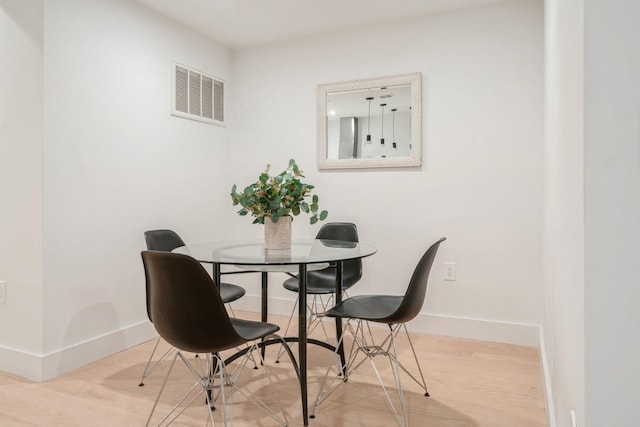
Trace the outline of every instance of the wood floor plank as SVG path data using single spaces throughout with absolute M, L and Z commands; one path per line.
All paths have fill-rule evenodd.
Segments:
M 437 427 L 547 427 L 545 401 L 539 353 L 535 348 L 413 333 L 412 337 L 431 396 L 425 397 L 419 386 L 405 376 L 402 379 L 411 425 Z M 0 425 L 10 427 L 39 426 L 141 426 L 145 423 L 170 362 L 163 362 L 159 370 L 148 378 L 144 387 L 137 387 L 154 344 L 152 340 L 43 383 L 36 383 L 5 373 L 0 373 Z M 394 421 L 371 367 L 363 365 L 362 369 L 355 374 L 320 406 L 309 425 L 318 427 L 351 426 L 393 426 Z M 268 349 L 266 362 L 277 384 L 277 394 L 283 403 L 290 427 L 302 425 L 298 383 L 291 365 L 284 356 L 281 363 L 274 363 L 277 351 L 274 345 Z M 233 418 L 236 426 L 273 426 L 278 424 L 236 392 Z M 312 346 L 309 350 L 309 382 L 310 404 L 314 400 L 327 367 L 335 359 L 327 350 Z M 187 368 L 176 361 L 175 371 L 159 406 L 155 423 L 170 408 L 169 400 L 182 395 L 193 383 Z M 173 425 L 178 426 L 205 426 L 207 413 L 202 395 Z M 262 370 L 247 369 L 243 375 L 257 395 L 271 402 L 275 399 Z M 401 337 L 399 350 L 403 361 L 409 366 L 412 354 L 408 345 Z M 388 363 L 381 359 L 378 364 L 382 376 L 392 385 L 391 371 Z M 287 318 L 272 315 L 269 320 L 285 326 Z M 237 316 L 256 319 L 256 313 L 239 312 Z M 189 359 L 197 365 L 201 361 L 190 354 Z M 215 411 L 218 423 L 221 411 Z M 169 348 L 163 342 L 160 350 Z

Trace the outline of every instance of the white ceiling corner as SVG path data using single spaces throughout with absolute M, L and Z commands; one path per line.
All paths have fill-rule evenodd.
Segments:
M 140 3 L 162 14 L 207 36 L 230 49 L 237 49 L 302 37 L 321 34 L 369 25 L 405 20 L 418 16 L 502 2 L 511 0 L 136 0 Z

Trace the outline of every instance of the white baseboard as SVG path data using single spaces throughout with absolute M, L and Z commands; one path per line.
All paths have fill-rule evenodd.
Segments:
M 34 381 L 41 381 L 42 375 L 42 356 L 30 352 L 4 347 L 0 347 L 0 371 L 6 372 L 18 376 Z
M 420 333 L 449 336 L 535 347 L 540 346 L 540 333 L 539 326 L 528 324 L 481 319 L 457 317 L 453 316 L 433 314 L 421 314 L 407 325 L 410 330 Z M 280 298 L 269 298 L 269 313 L 277 315 L 289 316 L 293 307 L 293 300 Z M 260 311 L 260 297 L 255 295 L 246 295 L 232 304 L 234 309 L 256 312 Z
M 45 381 L 82 366 L 144 342 L 157 336 L 151 323 L 147 321 L 44 355 L 35 354 L 15 349 L 0 347 L 0 370 L 35 381 Z M 540 328 L 535 325 L 432 314 L 421 314 L 408 325 L 410 330 L 420 333 L 433 334 L 536 347 L 540 347 L 547 392 L 549 414 L 553 414 L 550 386 L 543 339 Z M 294 300 L 281 298 L 269 298 L 269 312 L 277 315 L 290 316 Z M 247 295 L 232 304 L 235 309 L 256 312 L 260 311 L 261 301 L 259 296 Z M 549 426 L 555 427 L 555 422 Z
M 538 325 L 473 318 L 468 318 L 437 314 L 421 314 L 407 325 L 409 329 L 420 333 L 450 336 L 454 337 L 534 347 L 539 347 L 539 329 Z
M 139 324 L 130 326 L 114 332 L 46 354 L 40 355 L 15 349 L 0 347 L 0 370 L 37 382 L 45 381 L 98 360 L 146 341 L 158 336 L 149 320 Z

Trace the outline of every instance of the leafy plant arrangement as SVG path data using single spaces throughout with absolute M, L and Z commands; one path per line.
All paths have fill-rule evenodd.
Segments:
M 270 165 L 267 165 L 265 170 L 259 177 L 258 181 L 248 186 L 241 192 L 237 192 L 237 186 L 234 184 L 230 192 L 234 207 L 239 204 L 242 208 L 238 211 L 239 215 L 244 216 L 250 213 L 255 217 L 253 224 L 264 224 L 265 218 L 270 217 L 272 222 L 277 222 L 279 218 L 286 216 L 296 216 L 303 212 L 311 215 L 309 223 L 314 224 L 327 218 L 328 213 L 325 209 L 319 212 L 318 203 L 319 199 L 317 195 L 311 193 L 315 186 L 304 183 L 299 178 L 305 178 L 295 161 L 291 158 L 287 169 L 275 176 L 269 176 Z

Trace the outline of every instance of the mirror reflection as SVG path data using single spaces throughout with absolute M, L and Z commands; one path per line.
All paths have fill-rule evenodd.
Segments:
M 328 93 L 326 98 L 327 106 L 327 159 L 337 159 L 388 157 L 404 157 L 410 155 L 411 145 L 411 88 L 408 84 L 343 92 L 336 92 Z
M 421 162 L 421 81 L 419 73 L 401 75 L 329 84 L 318 85 L 318 169 L 419 166 Z

